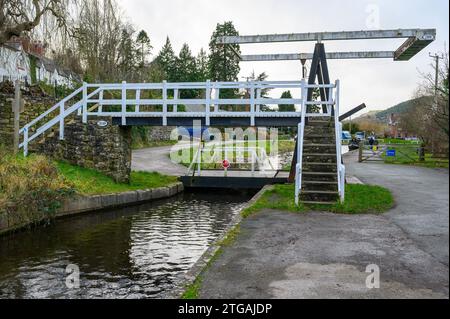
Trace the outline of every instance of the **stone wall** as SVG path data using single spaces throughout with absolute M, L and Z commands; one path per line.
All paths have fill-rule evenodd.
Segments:
M 46 137 L 44 142 L 39 143 L 37 151 L 56 159 L 65 161 L 77 166 L 94 169 L 103 173 L 108 176 L 112 177 L 116 182 L 128 183 L 131 171 L 131 127 L 112 126 L 110 118 L 97 118 L 94 120 L 89 120 L 87 124 L 82 123 L 81 118 L 75 118 L 65 124 L 65 140 L 59 141 L 59 133 Z M 98 125 L 98 121 L 104 121 L 109 124 L 103 128 Z
M 150 127 L 148 134 L 148 140 L 151 141 L 169 141 L 170 139 L 172 130 L 176 128 L 174 127 Z
M 87 124 L 83 124 L 78 116 L 74 115 L 65 120 L 65 141 L 59 141 L 59 125 L 57 125 L 29 144 L 29 152 L 36 152 L 44 154 L 58 160 L 63 160 L 78 166 L 95 169 L 111 177 L 118 182 L 129 182 L 131 167 L 131 129 L 127 127 L 112 126 L 110 118 L 96 118 Z M 12 109 L 13 95 L 0 94 L 0 143 L 12 149 L 13 141 L 14 120 Z M 22 127 L 57 103 L 52 97 L 33 97 L 24 95 L 25 107 L 20 116 L 20 126 Z M 97 124 L 101 119 L 109 123 L 106 127 L 101 127 Z M 54 111 L 45 121 L 49 120 L 57 115 L 59 111 Z M 45 123 L 41 122 L 34 129 Z M 30 135 L 34 132 L 30 129 Z
M 0 93 L 0 143 L 8 147 L 12 148 L 13 144 L 14 120 L 14 115 L 12 109 L 12 104 L 14 100 L 14 94 L 6 94 Z M 24 125 L 37 117 L 47 110 L 57 102 L 53 97 L 34 97 L 27 95 L 23 95 L 24 105 L 24 110 L 20 116 L 20 127 L 23 127 Z

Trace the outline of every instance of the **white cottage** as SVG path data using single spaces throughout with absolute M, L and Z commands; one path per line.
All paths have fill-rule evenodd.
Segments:
M 22 82 L 32 83 L 31 82 L 30 61 L 28 55 L 24 51 L 20 43 L 8 43 L 0 47 L 0 81 L 10 80 L 14 81 L 18 79 Z
M 23 83 L 32 83 L 31 58 L 36 61 L 35 65 L 36 69 L 35 72 L 37 82 L 41 81 L 51 85 L 55 84 L 68 87 L 73 87 L 74 82 L 80 82 L 81 80 L 80 76 L 69 70 L 65 70 L 57 66 L 54 61 L 42 56 L 31 53 L 26 53 L 23 48 L 22 44 L 19 42 L 14 42 L 0 46 L 0 82 L 8 80 L 13 81 L 18 79 Z

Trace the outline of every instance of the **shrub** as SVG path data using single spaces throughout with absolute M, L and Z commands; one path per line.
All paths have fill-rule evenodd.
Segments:
M 17 221 L 21 223 L 32 222 L 40 218 L 36 218 L 36 214 L 41 217 L 48 218 L 60 207 L 60 203 L 63 198 L 74 193 L 73 185 L 60 176 L 56 167 L 52 161 L 41 155 L 31 155 L 26 158 L 22 156 L 16 156 L 8 152 L 4 149 L 0 147 L 0 212 L 8 212 Z

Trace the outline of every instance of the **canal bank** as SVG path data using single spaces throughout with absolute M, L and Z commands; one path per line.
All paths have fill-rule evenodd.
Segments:
M 252 194 L 208 192 L 196 193 L 185 191 L 170 198 L 157 200 L 139 205 L 71 216 L 54 220 L 51 224 L 26 231 L 0 237 L 0 298 L 167 298 L 173 290 L 178 289 L 181 280 L 213 242 L 220 236 L 251 197 Z M 66 274 L 65 270 L 68 265 L 77 265 L 80 270 L 80 289 L 68 289 L 65 285 Z
M 184 188 L 182 183 L 175 183 L 175 184 L 157 188 L 109 194 L 86 196 L 77 196 L 65 199 L 61 204 L 61 207 L 53 213 L 38 211 L 30 212 L 25 215 L 14 212 L 8 212 L 0 213 L 0 236 L 32 226 L 46 221 L 80 214 L 136 205 L 152 201 L 171 197 L 179 193 L 183 192 Z

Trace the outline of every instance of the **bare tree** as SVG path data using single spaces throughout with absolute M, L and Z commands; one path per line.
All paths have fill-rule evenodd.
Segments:
M 429 113 L 430 119 L 443 134 L 446 135 L 448 142 L 449 132 L 449 58 L 448 53 L 446 50 L 442 55 L 443 59 L 443 63 L 441 63 L 437 73 L 438 77 L 437 81 L 438 85 L 436 86 L 435 72 L 427 73 L 421 73 L 424 80 L 424 83 L 418 91 L 418 96 L 432 96 L 436 98 L 429 100 Z M 436 66 L 432 65 L 433 69 Z
M 15 36 L 20 37 L 23 33 L 33 31 L 41 22 L 46 17 L 53 16 L 59 28 L 65 26 L 66 17 L 67 17 L 66 5 L 67 5 L 66 1 L 60 0 L 0 0 L 0 45 L 5 43 Z
M 436 80 L 436 72 L 422 73 L 423 82 L 417 91 L 416 96 L 421 98 L 419 105 L 415 105 L 412 109 L 402 116 L 401 125 L 421 138 L 426 147 L 431 149 L 432 153 L 445 154 L 448 156 L 449 130 L 449 63 L 448 52 L 442 53 L 443 61 L 437 71 L 438 78 Z M 432 65 L 433 69 L 436 65 Z

